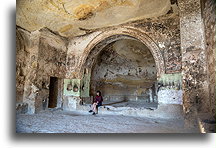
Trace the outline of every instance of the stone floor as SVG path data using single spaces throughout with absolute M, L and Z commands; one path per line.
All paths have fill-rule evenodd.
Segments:
M 86 112 L 81 113 L 77 112 L 57 110 L 48 110 L 32 115 L 21 114 L 17 114 L 16 119 L 16 132 L 19 133 L 197 133 L 200 131 L 197 129 L 188 129 L 184 128 L 184 124 L 183 119 L 179 118 L 174 119 L 154 118 L 139 117 L 118 115 L 104 115 L 99 114 L 95 115 L 91 115 L 90 113 Z

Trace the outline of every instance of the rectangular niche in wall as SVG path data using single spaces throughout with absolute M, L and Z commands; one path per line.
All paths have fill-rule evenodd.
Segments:
M 49 97 L 48 108 L 53 108 L 57 107 L 58 93 L 58 78 L 56 77 L 50 77 L 50 81 L 49 92 Z

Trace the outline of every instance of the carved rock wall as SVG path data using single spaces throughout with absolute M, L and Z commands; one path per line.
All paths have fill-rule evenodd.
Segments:
M 150 94 L 154 88 L 154 85 L 157 80 L 156 69 L 154 59 L 148 48 L 143 44 L 139 41 L 128 39 L 122 39 L 109 44 L 102 50 L 98 56 L 92 69 L 91 82 L 90 81 L 91 89 L 91 95 L 95 95 L 95 92 L 98 90 L 102 91 L 105 99 L 123 100 L 123 99 L 132 100 L 137 100 L 138 96 L 140 101 L 140 99 L 149 99 L 152 94 Z
M 66 44 L 67 40 L 64 38 L 62 38 L 46 29 L 41 30 L 30 33 L 18 27 L 17 30 L 17 63 L 16 62 L 17 68 L 17 76 L 16 74 L 17 81 L 16 86 L 17 84 L 17 102 L 23 102 L 28 104 L 28 113 L 34 113 L 43 109 L 45 105 L 44 102 L 48 103 L 49 89 L 49 85 L 50 77 L 57 77 L 60 79 L 59 88 L 60 86 L 59 93 L 59 97 L 61 97 L 62 88 L 61 87 L 63 84 L 60 78 L 64 78 L 66 74 L 66 58 L 67 48 Z
M 36 105 L 36 111 L 42 110 L 43 104 L 43 102 L 47 102 L 48 104 L 49 96 L 50 77 L 57 77 L 58 79 L 58 88 L 58 102 L 57 106 L 60 106 L 61 104 L 60 100 L 62 100 L 63 80 L 61 79 L 65 78 L 66 70 L 66 63 L 67 49 L 66 44 L 67 46 L 67 41 L 66 39 L 61 37 L 62 36 L 55 35 L 47 30 L 41 30 L 41 33 L 39 41 L 38 63 L 38 67 L 36 84 L 40 90 L 37 96 Z
M 206 50 L 208 67 L 208 78 L 209 90 L 210 104 L 212 113 L 216 114 L 215 113 L 215 105 L 216 107 L 215 100 L 215 61 L 215 22 L 215 1 L 213 0 L 206 0 L 202 2 L 202 15 L 204 23 L 205 34 L 206 46 Z
M 23 101 L 24 89 L 27 73 L 27 67 L 30 56 L 30 52 L 28 49 L 30 45 L 30 33 L 17 27 L 16 32 L 16 97 L 16 102 L 19 103 Z
M 187 1 L 183 0 L 179 0 L 179 4 L 181 11 L 180 13 L 181 15 L 180 19 L 181 23 L 181 40 L 182 56 L 183 82 L 183 86 L 184 96 L 183 94 L 184 102 L 185 112 L 188 113 L 192 111 L 193 107 L 197 106 L 198 110 L 204 109 L 208 109 L 207 106 L 209 106 L 209 100 L 207 76 L 207 66 L 205 48 L 205 39 L 204 28 L 201 16 L 201 8 L 200 1 L 196 0 Z M 195 38 L 192 41 L 191 38 Z
M 18 45 L 17 56 L 17 65 L 18 65 L 24 61 L 28 64 L 17 68 L 17 73 L 21 73 L 20 70 L 26 67 L 26 76 L 23 78 L 18 75 L 17 80 L 20 79 L 17 85 L 20 85 L 19 91 L 23 89 L 24 95 L 18 95 L 21 101 L 28 103 L 29 113 L 33 113 L 42 109 L 44 104 L 48 102 L 50 77 L 57 77 L 61 79 L 66 78 L 71 79 L 75 78 L 82 79 L 82 72 L 80 70 L 85 62 L 84 57 L 88 57 L 90 53 L 92 49 L 86 50 L 89 44 L 100 34 L 102 38 L 106 38 L 106 32 L 114 30 L 124 30 L 125 27 L 130 28 L 131 32 L 126 33 L 134 34 L 133 30 L 139 30 L 141 37 L 143 33 L 151 39 L 148 43 L 148 46 L 157 48 L 162 60 L 157 62 L 162 62 L 166 65 L 159 68 L 165 69 L 164 73 L 178 73 L 181 69 L 181 59 L 180 42 L 179 17 L 177 13 L 171 13 L 157 18 L 147 19 L 136 21 L 113 27 L 104 28 L 93 30 L 85 35 L 71 38 L 65 38 L 54 32 L 45 28 L 38 31 L 26 33 L 28 39 L 24 39 L 21 45 L 29 46 L 26 48 L 29 52 L 25 53 L 23 48 L 21 49 Z M 24 83 L 22 87 L 21 86 L 21 79 L 25 79 L 22 83 Z M 104 41 L 102 46 L 108 45 Z M 59 82 L 64 86 L 63 85 L 63 81 Z M 59 95 L 61 98 L 61 94 L 59 91 Z M 154 45 L 151 45 L 153 40 Z M 61 91 L 63 87 L 58 90 Z M 157 55 L 155 58 L 158 59 Z M 94 57 L 95 55 L 90 55 Z
M 124 28 L 129 28 L 127 34 L 134 36 L 136 36 L 137 31 L 141 32 L 140 33 L 140 38 L 142 38 L 142 34 L 146 36 L 151 39 L 146 46 L 150 47 L 153 41 L 159 50 L 159 51 L 162 56 L 162 60 L 165 64 L 165 73 L 176 73 L 181 72 L 181 63 L 180 32 L 179 17 L 177 13 L 172 13 L 161 17 L 150 19 L 146 19 L 139 21 L 132 22 L 117 26 L 113 27 L 104 28 L 91 31 L 93 32 L 86 35 L 70 39 L 69 44 L 68 50 L 69 52 L 67 60 L 71 62 L 66 66 L 69 71 L 68 77 L 75 77 L 78 75 L 80 75 L 77 70 L 83 66 L 86 61 L 86 57 L 90 56 L 94 56 L 94 54 L 98 54 L 98 52 L 93 53 L 90 53 L 94 46 L 90 49 L 88 45 L 94 42 L 95 46 L 107 38 L 107 39 L 111 36 L 119 35 L 124 34 Z M 94 40 L 97 36 L 101 36 L 101 41 L 100 39 Z M 101 47 L 106 45 L 109 40 L 106 41 Z M 110 38 L 110 42 L 111 40 L 115 41 L 116 40 Z M 156 55 L 155 59 L 156 61 L 158 57 Z M 69 64 L 73 62 L 75 64 Z M 152 50 L 154 51 L 153 45 Z M 145 37 L 142 39 L 145 40 Z

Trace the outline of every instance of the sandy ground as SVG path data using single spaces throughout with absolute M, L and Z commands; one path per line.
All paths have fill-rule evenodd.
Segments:
M 102 115 L 98 114 L 94 116 L 87 112 L 85 113 L 71 112 L 67 112 L 59 110 L 54 111 L 44 111 L 37 114 L 32 115 L 28 115 L 20 114 L 16 116 L 16 132 L 19 133 L 196 133 L 200 131 L 193 129 L 188 130 L 184 128 L 184 124 L 183 119 L 161 119 L 137 117 L 117 115 Z

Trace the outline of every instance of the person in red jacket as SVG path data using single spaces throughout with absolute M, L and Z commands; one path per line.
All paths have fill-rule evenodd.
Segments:
M 101 95 L 101 92 L 99 91 L 97 91 L 96 96 L 93 101 L 92 108 L 93 109 L 88 112 L 93 112 L 92 116 L 93 115 L 96 115 L 98 112 L 98 107 L 101 106 L 102 106 L 103 99 Z

